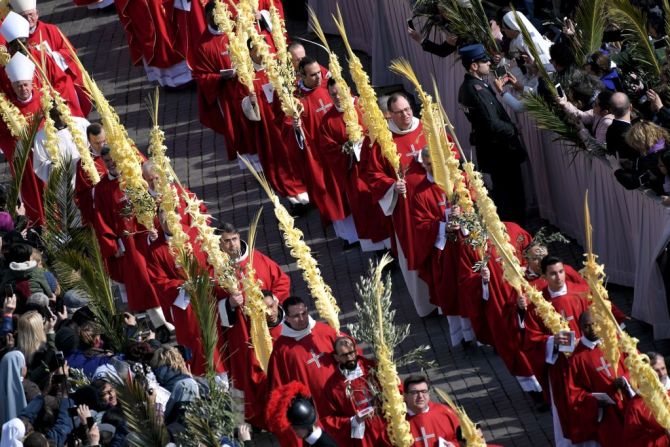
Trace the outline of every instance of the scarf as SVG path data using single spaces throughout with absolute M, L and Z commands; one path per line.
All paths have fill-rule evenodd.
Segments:
M 26 367 L 25 359 L 23 353 L 18 350 L 14 350 L 5 354 L 0 363 L 0 423 L 4 423 L 12 419 L 17 417 L 27 404 L 24 393 L 22 381 L 22 368 Z

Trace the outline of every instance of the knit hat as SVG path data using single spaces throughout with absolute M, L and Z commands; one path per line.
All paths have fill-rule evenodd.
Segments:
M 0 233 L 7 233 L 13 230 L 14 228 L 14 222 L 12 217 L 10 213 L 6 212 L 0 212 Z

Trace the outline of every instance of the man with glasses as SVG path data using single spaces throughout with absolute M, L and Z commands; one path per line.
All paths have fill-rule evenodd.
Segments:
M 333 356 L 337 364 L 337 371 L 330 378 L 326 384 L 323 397 L 327 408 L 326 413 L 321 415 L 320 419 L 326 432 L 334 437 L 338 445 L 373 447 L 392 445 L 387 436 L 387 427 L 381 412 L 381 403 L 376 395 L 379 386 L 370 375 L 370 371 L 376 366 L 373 362 L 359 355 L 355 342 L 349 336 L 339 336 L 333 346 Z
M 459 428 L 459 421 L 457 416 L 451 408 L 441 404 L 431 402 L 430 395 L 430 388 L 427 378 L 421 375 L 411 375 L 403 382 L 404 398 L 407 409 L 407 419 L 410 424 L 412 435 L 414 439 L 413 447 L 459 446 L 460 444 L 457 438 L 457 432 Z
M 470 144 L 476 147 L 476 158 L 480 170 L 490 175 L 492 184 L 492 197 L 496 204 L 502 220 L 522 224 L 525 216 L 525 199 L 520 165 L 526 158 L 525 151 L 519 137 L 518 131 L 500 102 L 488 81 L 490 71 L 491 59 L 481 44 L 463 46 L 459 51 L 463 64 L 467 72 L 459 91 L 458 100 L 472 126 Z M 504 90 L 501 95 L 507 94 Z
M 425 179 L 426 173 L 420 163 L 421 150 L 427 146 L 420 120 L 414 116 L 408 97 L 404 94 L 399 92 L 391 95 L 387 104 L 390 117 L 388 123 L 400 160 L 399 172 L 396 172 L 387 159 L 383 157 L 380 148 L 376 145 L 363 153 L 361 163 L 367 167 L 364 177 L 370 188 L 373 198 L 379 205 L 386 216 L 391 216 L 394 232 L 391 242 L 407 287 L 418 315 L 425 317 L 437 312 L 437 307 L 430 303 L 428 284 L 419 276 L 417 260 L 420 256 L 414 243 L 415 235 L 412 224 L 410 207 L 415 188 Z

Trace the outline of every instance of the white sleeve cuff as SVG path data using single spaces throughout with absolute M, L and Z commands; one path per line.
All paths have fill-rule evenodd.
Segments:
M 363 142 L 361 141 L 359 142 L 355 142 L 353 145 L 353 151 L 357 162 L 360 162 L 360 156 Z
M 520 315 L 517 312 L 517 317 L 520 329 L 525 329 L 525 325 L 524 318 Z
M 398 195 L 395 191 L 395 182 L 387 191 L 380 201 L 379 199 L 379 204 L 384 212 L 385 216 L 392 216 L 393 212 L 398 199 Z
M 118 249 L 122 252 L 120 253 L 125 253 L 126 249 L 122 239 L 120 238 L 118 238 L 117 241 Z
M 434 246 L 440 250 L 444 250 L 444 249 L 446 245 L 446 222 L 444 222 L 440 221 L 438 233 Z
M 227 311 L 226 306 L 227 298 L 225 298 L 218 301 L 218 309 L 220 318 L 220 322 L 221 326 L 226 327 L 230 327 L 231 325 L 229 320 Z
M 489 292 L 489 283 L 483 279 L 482 280 L 482 299 L 486 301 L 488 301 L 489 297 L 490 297 Z
M 556 361 L 558 357 L 558 353 L 554 353 L 554 336 L 550 336 L 547 340 L 546 344 L 545 353 L 545 359 L 546 363 L 551 364 L 553 365 Z
M 257 122 L 261 121 L 261 118 L 258 106 L 258 104 L 252 104 L 252 103 L 248 96 L 245 96 L 242 101 L 242 110 L 245 116 L 248 120 Z
M 365 421 L 358 422 L 355 415 L 351 419 L 351 439 L 363 439 L 365 434 Z

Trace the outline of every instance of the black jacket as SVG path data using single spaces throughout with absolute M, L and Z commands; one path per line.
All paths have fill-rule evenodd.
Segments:
M 631 124 L 620 120 L 615 119 L 608 129 L 606 135 L 607 153 L 610 155 L 618 155 L 619 158 L 634 161 L 638 158 L 639 153 L 630 147 L 625 140 L 625 135 L 631 127 Z
M 472 126 L 470 138 L 470 143 L 477 148 L 477 158 L 482 170 L 486 171 L 503 160 L 508 161 L 513 160 L 519 163 L 525 160 L 525 153 L 518 134 L 518 130 L 499 101 L 490 85 L 466 72 L 464 81 L 459 90 L 458 100 Z

